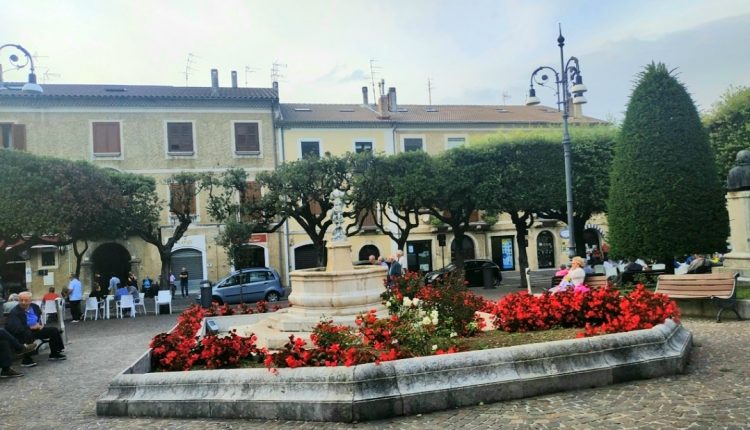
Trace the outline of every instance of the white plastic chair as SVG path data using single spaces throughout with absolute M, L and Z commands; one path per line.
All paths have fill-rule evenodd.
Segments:
M 110 319 L 111 304 L 114 300 L 114 295 L 107 295 L 104 300 L 103 299 L 100 303 L 103 319 Z
M 46 325 L 47 323 L 47 319 L 49 314 L 57 314 L 57 305 L 55 300 L 48 300 L 43 303 L 42 314 L 42 323 Z
M 147 311 L 145 305 L 145 293 L 139 293 L 139 299 L 138 303 L 135 304 L 136 308 L 140 306 L 143 310 L 143 314 L 146 315 L 147 315 Z
M 131 317 L 135 318 L 136 307 L 133 299 L 132 295 L 128 294 L 129 295 L 124 295 L 120 297 L 120 301 L 116 303 L 116 312 L 118 318 L 123 318 L 123 309 L 129 308 Z
M 89 297 L 86 302 L 83 318 L 84 322 L 86 319 L 87 313 L 92 310 L 95 314 L 95 320 L 99 319 L 98 318 L 99 308 L 100 306 L 98 301 L 96 297 Z
M 155 299 L 155 314 L 158 315 L 159 313 L 159 305 L 169 305 L 169 311 L 172 315 L 172 296 L 169 290 L 160 290 L 157 295 Z

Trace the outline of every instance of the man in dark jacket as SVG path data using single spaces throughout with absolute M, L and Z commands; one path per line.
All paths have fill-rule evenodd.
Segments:
M 19 294 L 19 304 L 11 310 L 6 319 L 6 329 L 18 339 L 22 343 L 28 344 L 34 342 L 35 339 L 49 339 L 50 349 L 51 350 L 49 359 L 54 361 L 59 360 L 65 360 L 66 356 L 60 352 L 65 348 L 58 328 L 44 326 L 41 322 L 41 310 L 38 305 L 31 302 L 32 296 L 31 292 L 24 292 Z M 32 367 L 36 365 L 32 358 L 30 353 L 26 353 L 22 361 L 21 366 L 26 367 Z

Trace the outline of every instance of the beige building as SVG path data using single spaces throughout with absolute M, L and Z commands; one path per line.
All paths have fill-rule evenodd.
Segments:
M 0 91 L 0 126 L 3 148 L 74 160 L 86 160 L 100 167 L 150 176 L 156 179 L 158 196 L 165 202 L 161 217 L 164 238 L 171 236 L 175 221 L 168 208 L 170 189 L 168 178 L 178 172 L 222 172 L 229 168 L 243 168 L 253 177 L 261 171 L 274 169 L 278 161 L 274 133 L 274 116 L 279 106 L 276 88 L 237 88 L 235 74 L 232 87 L 219 87 L 218 74 L 212 71 L 212 87 L 181 87 L 126 85 L 44 85 L 43 95 L 27 94 L 13 88 Z M 206 196 L 199 193 L 194 206 L 194 222 L 173 250 L 172 266 L 176 276 L 182 267 L 188 268 L 193 290 L 203 278 L 217 281 L 231 270 L 224 249 L 216 245 L 215 239 L 221 227 L 206 212 Z M 158 279 L 160 265 L 156 248 L 135 237 L 125 239 L 91 243 L 83 259 L 81 278 L 87 292 L 95 272 L 109 279 L 109 273 L 117 273 L 121 277 L 132 271 L 141 279 L 147 276 Z M 69 247 L 39 247 L 16 257 L 4 271 L 6 284 L 23 283 L 37 295 L 51 286 L 61 288 L 75 267 L 75 257 Z M 282 267 L 279 234 L 258 234 L 249 239 L 247 250 L 254 264 Z
M 397 103 L 396 91 L 393 87 L 374 104 L 368 101 L 367 88 L 363 87 L 363 99 L 361 104 L 280 104 L 281 116 L 276 124 L 281 162 L 297 160 L 309 154 L 320 155 L 327 153 L 341 155 L 347 152 L 373 151 L 377 153 L 394 154 L 406 151 L 423 151 L 434 154 L 465 144 L 474 139 L 511 130 L 526 130 L 543 127 L 561 127 L 562 115 L 557 109 L 540 106 L 447 105 L 401 105 Z M 486 223 L 478 213 L 467 241 L 459 247 L 467 258 L 491 258 L 504 270 L 516 270 L 518 262 L 515 228 L 507 215 L 502 214 L 497 222 Z M 420 228 L 410 234 L 406 251 L 409 269 L 427 271 L 442 267 L 453 259 L 456 247 L 450 229 L 432 225 L 428 216 L 422 216 Z M 539 220 L 529 231 L 527 252 L 531 269 L 550 268 L 567 261 L 567 242 L 565 225 L 553 220 Z M 289 270 L 308 267 L 314 263 L 314 251 L 307 235 L 295 223 L 290 223 L 284 239 L 288 245 Z M 369 255 L 390 255 L 396 252 L 395 243 L 373 229 L 350 238 L 355 259 L 366 260 Z M 590 125 L 605 124 L 600 120 L 583 116 L 578 109 L 571 119 L 571 124 Z M 602 238 L 593 223 L 588 233 L 592 243 Z

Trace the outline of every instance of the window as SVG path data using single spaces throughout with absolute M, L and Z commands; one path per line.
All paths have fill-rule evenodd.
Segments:
M 192 155 L 194 151 L 193 130 L 193 124 L 190 122 L 171 122 L 167 124 L 168 153 L 187 154 Z
M 418 151 L 423 150 L 423 142 L 422 138 L 403 138 L 404 148 L 404 152 L 414 151 Z
M 26 127 L 22 124 L 12 124 L 7 123 L 3 124 L 0 124 L 0 148 L 5 149 L 26 150 Z
M 471 212 L 469 220 L 470 223 L 476 223 L 480 222 L 480 215 L 478 210 L 475 210 Z
M 373 149 L 373 143 L 369 141 L 356 141 L 355 144 L 355 151 L 356 153 L 369 152 L 371 153 Z
M 259 135 L 259 127 L 258 123 L 253 122 L 251 123 L 235 123 L 234 126 L 235 148 L 235 153 L 240 154 L 257 154 L 260 152 Z
M 321 214 L 322 214 L 322 209 L 320 204 L 318 201 L 311 197 L 308 198 L 308 203 L 310 211 L 312 214 L 317 216 Z
M 366 230 L 376 228 L 375 217 L 375 209 L 367 211 L 362 210 L 359 214 L 359 218 L 361 221 L 362 228 Z
M 301 144 L 301 157 L 304 158 L 311 157 L 320 158 L 320 141 L 303 141 L 299 144 Z
M 183 213 L 196 214 L 196 207 L 195 184 L 173 183 L 169 185 L 170 189 L 170 211 L 174 214 L 178 213 L 183 214 Z
M 48 249 L 43 249 L 40 251 L 41 263 L 41 267 L 56 267 L 56 249 L 52 248 Z
M 261 192 L 261 188 L 260 184 L 256 181 L 250 181 L 246 183 L 246 187 L 244 195 L 240 196 L 242 205 L 246 202 L 250 202 L 254 203 L 259 201 L 262 196 Z
M 99 156 L 119 156 L 121 152 L 120 129 L 120 122 L 92 122 L 93 146 L 94 155 Z
M 448 137 L 446 141 L 446 149 L 451 149 L 464 145 L 466 141 L 465 137 Z
M 265 271 L 257 271 L 255 272 L 250 272 L 250 282 L 263 282 L 271 280 L 273 280 L 273 276 L 269 272 Z

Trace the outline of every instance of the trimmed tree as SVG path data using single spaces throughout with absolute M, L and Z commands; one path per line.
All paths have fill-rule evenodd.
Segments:
M 704 122 L 708 130 L 710 143 L 716 156 L 717 166 L 720 181 L 724 181 L 730 169 L 734 166 L 737 153 L 741 150 L 750 148 L 750 87 L 730 88 L 715 106 L 711 114 L 704 118 Z
M 695 106 L 685 87 L 670 72 L 665 65 L 652 63 L 641 73 L 630 99 L 620 135 L 616 142 L 608 204 L 608 215 L 611 251 L 614 256 L 656 259 L 668 263 L 675 257 L 695 252 L 707 253 L 724 249 L 729 231 L 728 217 L 712 151 Z

